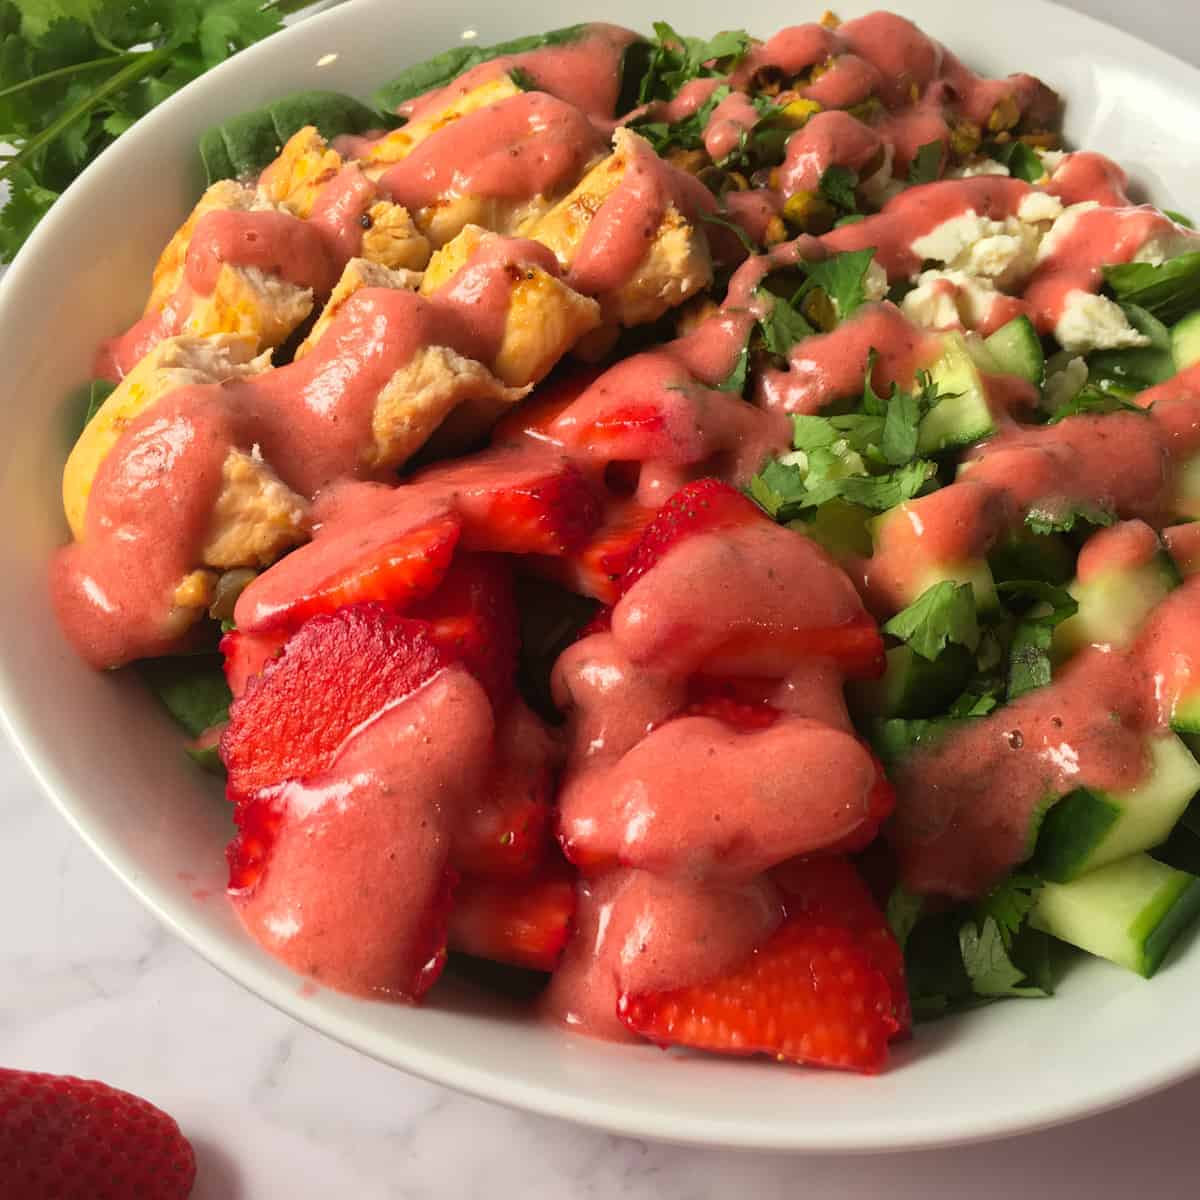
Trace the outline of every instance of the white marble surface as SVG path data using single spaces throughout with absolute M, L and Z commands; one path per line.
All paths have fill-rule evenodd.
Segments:
M 200 1164 L 195 1200 L 304 1200 L 309 1197 L 493 1200 L 521 1195 L 558 1200 L 694 1200 L 732 1196 L 912 1200 L 1089 1195 L 1104 1200 L 1150 1187 L 1157 1200 L 1196 1196 L 1200 1151 L 1192 1114 L 1200 1110 L 1200 1079 L 1106 1116 L 1022 1139 L 960 1150 L 868 1158 L 751 1155 L 674 1148 L 615 1138 L 465 1098 L 376 1064 L 305 1029 L 244 992 L 169 937 L 92 857 L 38 793 L 11 750 L 0 744 L 0 1064 L 99 1077 L 151 1098 L 175 1115 L 197 1147 Z M 1094 13 L 1200 64 L 1200 23 L 1193 0 L 1073 0 L 1071 7 Z

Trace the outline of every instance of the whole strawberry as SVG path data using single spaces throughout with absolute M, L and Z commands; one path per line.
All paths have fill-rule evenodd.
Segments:
M 194 1151 L 171 1117 L 145 1100 L 98 1082 L 64 1076 L 0 1068 L 0 1196 L 5 1200 L 184 1200 L 191 1193 L 196 1171 Z

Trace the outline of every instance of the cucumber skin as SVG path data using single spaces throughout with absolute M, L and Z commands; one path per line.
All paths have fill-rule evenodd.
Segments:
M 1149 979 L 1157 970 L 1179 934 L 1200 915 L 1200 878 L 1184 875 L 1179 882 L 1179 891 L 1172 896 L 1159 897 L 1154 905 L 1143 912 L 1131 929 L 1131 934 L 1142 941 L 1142 951 L 1137 973 Z
M 1171 330 L 1171 340 L 1172 354 L 1177 371 L 1183 371 L 1200 363 L 1200 312 L 1195 312 L 1181 319 Z
M 1200 734 L 1200 693 L 1193 693 L 1176 702 L 1171 717 L 1170 726 L 1175 732 L 1185 734 Z
M 1076 878 L 1088 869 L 1090 858 L 1120 818 L 1122 810 L 1088 789 L 1077 789 L 1052 805 L 1043 817 L 1038 832 L 1034 868 L 1043 878 L 1053 882 L 1066 883 Z

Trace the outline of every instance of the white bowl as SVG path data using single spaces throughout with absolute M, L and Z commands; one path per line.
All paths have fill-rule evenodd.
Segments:
M 459 982 L 448 982 L 422 1010 L 368 1002 L 308 988 L 245 938 L 221 894 L 230 824 L 223 798 L 181 754 L 182 738 L 135 679 L 92 673 L 73 655 L 57 629 L 46 595 L 47 559 L 66 536 L 58 485 L 66 450 L 63 397 L 88 376 L 93 349 L 139 313 L 155 256 L 201 189 L 196 138 L 210 124 L 296 88 L 325 87 L 364 95 L 400 68 L 451 46 L 473 29 L 483 44 L 584 19 L 587 13 L 544 0 L 493 8 L 479 0 L 447 0 L 420 10 L 388 0 L 357 0 L 254 48 L 197 82 L 145 119 L 81 177 L 42 224 L 0 286 L 0 510 L 11 514 L 0 548 L 0 704 L 7 727 L 48 795 L 92 848 L 162 920 L 208 960 L 274 1005 L 346 1044 L 407 1070 L 479 1096 L 637 1136 L 714 1145 L 813 1150 L 877 1150 L 946 1144 L 1039 1128 L 1127 1101 L 1200 1068 L 1200 1027 L 1193 1016 L 1200 987 L 1200 949 L 1186 949 L 1151 983 L 1096 961 L 1080 964 L 1053 1000 L 1007 1003 L 922 1029 L 885 1076 L 870 1079 L 745 1061 L 688 1058 L 580 1039 L 540 1024 Z M 905 0 L 904 10 L 980 70 L 1035 72 L 1068 96 L 1067 128 L 1072 141 L 1116 154 L 1160 204 L 1184 209 L 1200 195 L 1194 131 L 1200 127 L 1200 73 L 1109 27 L 1038 0 L 1007 0 L 1001 9 L 953 0 Z M 763 36 L 807 16 L 781 0 L 763 0 L 734 14 L 719 0 L 608 0 L 594 15 L 636 27 L 663 16 L 684 31 L 706 33 L 742 22 Z M 845 17 L 871 6 L 838 4 Z

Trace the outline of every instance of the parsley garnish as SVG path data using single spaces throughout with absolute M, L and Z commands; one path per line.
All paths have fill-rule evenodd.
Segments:
M 874 256 L 872 247 L 861 250 L 839 253 L 819 262 L 807 262 L 803 264 L 807 277 L 793 299 L 793 303 L 804 298 L 817 289 L 823 291 L 835 307 L 839 319 L 846 320 L 865 302 L 865 282 L 867 273 Z

